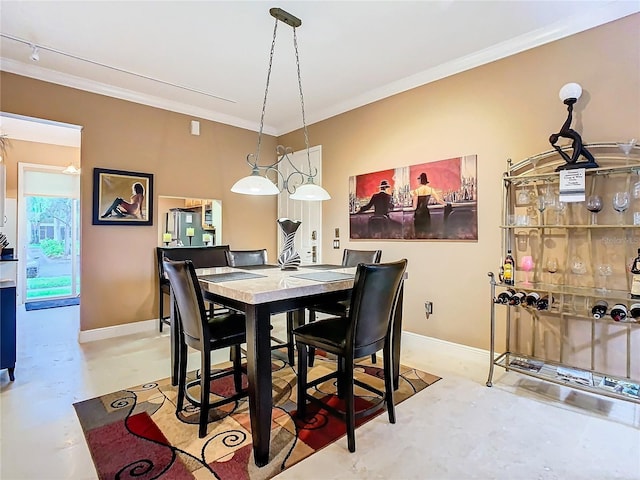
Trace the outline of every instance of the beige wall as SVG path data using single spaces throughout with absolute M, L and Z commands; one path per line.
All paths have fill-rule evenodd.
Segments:
M 640 136 L 640 14 L 450 77 L 369 105 L 310 126 L 310 143 L 323 145 L 323 182 L 333 199 L 323 204 L 323 231 L 328 232 L 339 226 L 343 248 L 383 248 L 383 260 L 409 258 L 409 279 L 406 284 L 404 330 L 487 349 L 489 338 L 489 289 L 487 271 L 496 271 L 500 262 L 500 233 L 501 177 L 508 157 L 517 160 L 549 149 L 548 136 L 558 130 L 566 117 L 566 108 L 557 97 L 560 86 L 571 81 L 580 83 L 585 91 L 577 105 L 573 127 L 583 135 L 585 142 L 618 141 Z M 200 137 L 189 136 L 189 117 L 2 73 L 2 111 L 84 125 L 82 144 L 83 291 L 81 317 L 82 330 L 157 317 L 152 250 L 156 243 L 157 227 L 95 227 L 91 225 L 91 170 L 94 166 L 150 172 L 156 175 L 156 194 L 222 199 L 226 239 L 235 248 L 251 248 L 270 238 L 270 258 L 276 258 L 275 201 L 230 194 L 231 183 L 246 173 L 243 157 L 255 147 L 255 133 L 202 120 Z M 478 154 L 479 240 L 473 243 L 452 242 L 348 241 L 348 176 L 468 154 Z M 324 238 L 325 261 L 340 262 L 341 252 L 333 249 L 331 234 Z M 303 146 L 299 131 L 277 139 L 297 149 Z M 424 319 L 423 301 L 434 300 L 434 316 Z M 275 139 L 267 139 L 275 148 Z
M 158 224 L 148 227 L 92 226 L 92 172 L 95 167 L 154 173 L 154 204 L 159 195 L 196 198 L 216 198 L 222 200 L 226 242 L 236 248 L 268 248 L 272 259 L 276 254 L 276 202 L 274 198 L 241 196 L 230 192 L 230 188 L 237 179 L 250 173 L 245 161 L 247 153 L 254 151 L 257 135 L 253 132 L 201 119 L 201 136 L 191 136 L 189 127 L 192 117 L 2 72 L 0 90 L 2 100 L 1 111 L 73 124 L 82 126 L 81 168 L 81 272 L 82 278 L 81 331 L 157 318 L 157 293 L 154 249 L 157 244 Z M 267 135 L 263 152 L 275 151 L 276 139 Z M 15 185 L 16 177 L 10 168 L 8 183 Z M 15 162 L 9 150 L 6 156 L 8 164 Z
M 80 162 L 80 148 L 76 147 L 44 144 L 35 142 L 18 140 L 11 140 L 5 156 L 6 160 L 7 175 L 6 194 L 6 198 L 17 198 L 17 179 L 18 163 L 42 164 L 56 166 L 67 166 L 71 163 L 78 166 Z
M 309 132 L 311 143 L 323 145 L 323 186 L 332 194 L 332 200 L 323 204 L 323 231 L 330 232 L 340 227 L 342 248 L 382 248 L 384 260 L 409 259 L 409 279 L 406 283 L 404 330 L 476 347 L 489 348 L 489 288 L 487 271 L 497 272 L 501 257 L 500 241 L 501 178 L 508 157 L 518 161 L 528 156 L 550 149 L 549 135 L 559 130 L 567 115 L 566 108 L 558 98 L 559 87 L 569 82 L 581 83 L 584 92 L 576 107 L 573 128 L 581 133 L 585 142 L 621 141 L 640 137 L 640 15 L 635 15 L 603 26 L 424 86 L 346 113 L 311 126 Z M 459 156 L 478 154 L 478 215 L 479 239 L 477 243 L 461 243 L 441 241 L 348 241 L 348 176 Z M 332 236 L 324 237 L 325 261 L 340 261 L 340 251 L 332 249 Z M 300 132 L 294 132 L 279 139 L 280 143 L 300 148 Z M 425 319 L 424 300 L 434 301 L 434 314 Z

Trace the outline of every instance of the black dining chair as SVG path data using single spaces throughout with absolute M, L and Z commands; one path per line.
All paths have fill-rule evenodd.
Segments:
M 227 262 L 229 266 L 233 267 L 254 266 L 263 265 L 267 264 L 268 258 L 266 249 L 259 249 L 257 250 L 230 250 L 226 251 Z
M 226 252 L 227 260 L 229 266 L 238 268 L 265 265 L 268 263 L 267 249 L 259 249 L 257 250 L 229 250 Z M 274 343 L 270 346 L 273 351 L 282 348 L 287 348 L 287 358 L 290 365 L 294 365 L 295 361 L 295 354 L 292 331 L 295 325 L 293 312 L 286 312 L 286 322 L 287 340 L 286 342 L 276 337 L 270 337 Z
M 163 332 L 163 325 L 170 325 L 170 315 L 166 314 L 164 310 L 165 296 L 170 297 L 170 291 L 169 282 L 164 274 L 162 262 L 165 257 L 174 260 L 192 260 L 195 268 L 206 268 L 224 266 L 228 264 L 225 252 L 229 250 L 229 245 L 217 245 L 219 246 L 195 247 L 156 247 L 156 256 L 158 277 L 159 293 L 159 331 Z M 209 312 L 212 316 L 215 313 L 226 313 L 227 309 L 222 309 L 214 304 L 210 304 Z
M 324 409 L 346 421 L 349 452 L 355 452 L 355 419 L 368 415 L 385 402 L 390 423 L 395 423 L 395 414 L 393 396 L 393 366 L 391 341 L 392 321 L 408 260 L 404 259 L 396 262 L 372 264 L 358 264 L 356 272 L 348 316 L 324 319 L 295 328 L 294 333 L 298 357 L 297 417 L 305 418 L 307 400 L 319 402 Z M 381 391 L 372 386 L 354 378 L 355 359 L 375 353 L 383 349 L 384 380 L 385 392 Z M 337 356 L 337 367 L 335 371 L 309 382 L 307 378 L 307 369 L 308 347 L 320 348 Z M 339 411 L 320 399 L 308 393 L 309 389 L 323 383 L 332 378 L 337 378 L 339 396 L 345 398 L 345 412 Z M 380 401 L 363 411 L 355 413 L 354 394 L 354 384 L 381 397 Z
M 382 252 L 381 250 L 362 250 L 344 249 L 341 266 L 345 267 L 354 267 L 361 263 L 380 263 Z M 349 312 L 350 299 L 340 301 L 319 303 L 308 308 L 309 316 L 309 323 L 315 322 L 317 313 L 322 313 L 335 316 L 346 317 Z M 309 357 L 309 366 L 313 366 L 315 358 L 315 348 L 310 348 Z M 376 357 L 373 353 L 371 357 L 372 363 L 376 363 Z
M 199 437 L 203 438 L 207 433 L 209 410 L 247 396 L 247 391 L 242 389 L 242 374 L 240 345 L 246 342 L 245 316 L 236 312 L 208 317 L 205 307 L 201 288 L 191 260 L 175 261 L 163 259 L 163 267 L 170 283 L 175 305 L 175 310 L 179 335 L 178 368 L 178 393 L 176 405 L 176 413 L 182 412 L 185 398 L 200 409 L 199 420 Z M 210 402 L 211 381 L 233 374 L 236 394 L 214 402 Z M 233 369 L 211 374 L 211 351 L 228 347 L 232 350 Z M 186 378 L 188 347 L 199 350 L 201 359 L 200 378 L 187 383 Z M 199 400 L 189 394 L 189 389 L 196 385 L 200 385 L 200 396 Z

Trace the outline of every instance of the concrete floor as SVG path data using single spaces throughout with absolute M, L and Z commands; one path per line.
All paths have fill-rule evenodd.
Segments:
M 426 352 L 408 337 L 403 343 L 403 363 L 443 377 L 440 381 L 397 406 L 397 424 L 390 425 L 385 414 L 357 429 L 357 453 L 350 454 L 343 438 L 279 475 L 278 479 L 563 479 L 640 479 L 640 405 L 591 395 L 498 370 L 492 388 L 486 388 L 487 362 L 484 356 L 445 347 Z M 82 344 L 77 343 L 79 306 L 27 312 L 22 309 L 18 312 L 18 359 L 15 382 L 9 382 L 6 371 L 0 372 L 0 477 L 4 480 L 96 479 L 96 473 L 72 403 L 169 375 L 169 340 L 167 334 L 153 332 Z M 189 360 L 197 365 L 197 356 Z

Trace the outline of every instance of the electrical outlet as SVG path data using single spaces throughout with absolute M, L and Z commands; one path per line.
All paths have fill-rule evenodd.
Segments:
M 340 240 L 338 239 L 334 239 L 333 242 L 333 248 L 335 249 L 339 249 L 340 247 Z
M 425 304 L 425 313 L 429 315 L 432 314 L 433 314 L 433 303 L 430 301 L 426 301 Z

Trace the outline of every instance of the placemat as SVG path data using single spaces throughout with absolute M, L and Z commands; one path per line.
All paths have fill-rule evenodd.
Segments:
M 209 281 L 214 283 L 218 283 L 230 281 L 247 279 L 265 277 L 267 276 L 248 272 L 229 272 L 227 273 L 222 273 L 218 274 L 206 275 L 198 277 L 200 280 L 204 280 Z
M 327 264 L 311 264 L 307 265 L 302 265 L 299 267 L 304 268 L 323 270 L 332 270 L 341 268 L 345 268 L 341 265 Z
M 292 275 L 292 277 L 305 279 L 323 282 L 339 281 L 354 278 L 354 274 L 348 274 L 339 272 L 325 271 L 321 271 L 319 272 L 314 272 L 295 275 Z
M 280 268 L 280 266 L 279 265 L 267 264 L 264 264 L 260 265 L 253 265 L 241 266 L 231 267 L 234 268 L 245 270 L 260 270 L 265 269 Z

